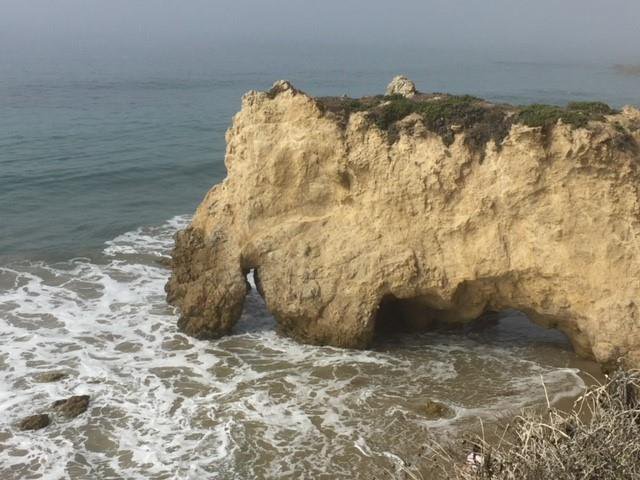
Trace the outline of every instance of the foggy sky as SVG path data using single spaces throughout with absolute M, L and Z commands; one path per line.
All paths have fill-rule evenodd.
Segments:
M 559 58 L 572 56 L 619 61 L 640 62 L 640 1 L 633 0 L 243 0 L 0 0 L 0 50 L 65 49 L 83 48 L 88 49 L 112 48 L 129 49 L 197 48 L 210 45 L 293 44 L 302 43 L 360 45 L 410 46 L 417 48 L 506 52 L 518 55 L 540 55 Z

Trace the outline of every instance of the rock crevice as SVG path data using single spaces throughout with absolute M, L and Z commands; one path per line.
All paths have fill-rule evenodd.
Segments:
M 359 100 L 358 107 L 339 113 L 281 80 L 268 92 L 248 92 L 227 133 L 226 179 L 207 194 L 188 229 L 178 234 L 173 257 L 173 274 L 167 286 L 168 300 L 181 308 L 180 328 L 192 335 L 205 339 L 227 334 L 239 317 L 247 290 L 246 273 L 255 268 L 259 274 L 260 291 L 283 332 L 305 342 L 346 347 L 366 347 L 372 340 L 380 308 L 393 299 L 401 301 L 413 328 L 428 328 L 433 321 L 466 322 L 487 311 L 514 308 L 524 311 L 537 323 L 565 331 L 579 353 L 607 363 L 621 357 L 631 364 L 640 365 L 640 323 L 637 304 L 640 298 L 640 238 L 638 181 L 640 111 L 632 108 L 579 118 L 580 123 L 568 124 L 560 118 L 550 126 L 526 126 L 504 105 L 507 133 L 483 136 L 483 143 L 470 143 L 466 136 L 476 131 L 473 124 L 439 122 L 448 129 L 443 139 L 442 131 L 432 131 L 431 107 L 421 107 L 422 117 L 407 109 L 407 116 L 388 119 L 393 129 L 382 129 L 367 108 L 386 108 L 384 101 Z M 496 107 L 474 98 L 471 113 Z M 482 156 L 470 145 L 482 145 Z

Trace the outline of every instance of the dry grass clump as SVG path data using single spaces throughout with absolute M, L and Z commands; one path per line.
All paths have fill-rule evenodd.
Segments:
M 545 414 L 531 413 L 521 415 L 508 425 L 492 442 L 478 437 L 471 442 L 482 457 L 482 462 L 474 467 L 466 464 L 453 450 L 434 443 L 428 445 L 429 471 L 428 477 L 407 469 L 399 478 L 419 479 L 444 478 L 463 480 L 605 480 L 640 479 L 640 371 L 619 371 L 614 373 L 606 384 L 591 387 L 575 403 L 571 413 L 564 413 L 550 407 Z

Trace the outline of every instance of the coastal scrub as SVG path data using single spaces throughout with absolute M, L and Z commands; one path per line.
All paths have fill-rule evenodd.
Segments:
M 477 452 L 479 461 L 476 465 L 467 465 L 454 448 L 447 448 L 435 443 L 427 446 L 429 466 L 445 478 L 454 478 L 460 480 L 526 480 L 555 479 L 612 480 L 640 478 L 640 374 L 638 370 L 629 371 L 619 370 L 612 375 L 607 383 L 591 387 L 575 402 L 570 412 L 565 413 L 550 407 L 543 413 L 526 413 L 518 417 L 494 437 L 495 441 L 478 438 L 471 442 Z M 421 478 L 419 473 L 406 470 L 410 474 L 409 478 Z
M 492 104 L 474 96 L 438 94 L 428 95 L 421 94 L 410 98 L 400 95 L 379 96 L 354 99 L 337 97 L 320 99 L 321 106 L 337 115 L 345 126 L 350 115 L 355 112 L 366 111 L 368 117 L 379 129 L 388 133 L 390 142 L 394 142 L 398 136 L 397 122 L 413 114 L 420 115 L 427 128 L 440 136 L 447 147 L 454 142 L 456 133 L 466 130 L 465 144 L 476 151 L 483 151 L 489 140 L 494 140 L 497 146 L 507 135 L 512 122 L 509 110 L 504 106 Z
M 346 97 L 324 97 L 318 99 L 318 105 L 324 111 L 333 113 L 345 127 L 351 114 L 358 112 L 365 112 L 368 119 L 381 130 L 387 133 L 390 144 L 398 139 L 400 131 L 398 122 L 413 114 L 419 115 L 427 129 L 438 134 L 446 146 L 452 145 L 458 133 L 465 131 L 465 145 L 473 151 L 482 154 L 488 142 L 493 140 L 498 149 L 514 123 L 519 123 L 532 127 L 540 127 L 545 135 L 560 121 L 575 128 L 584 128 L 592 121 L 605 121 L 605 116 L 619 113 L 604 102 L 570 102 L 565 107 L 553 105 L 539 104 L 517 107 L 500 104 L 495 104 L 471 95 L 420 94 L 410 97 L 397 94 L 392 95 L 364 97 L 357 99 Z
M 577 127 L 585 127 L 591 121 L 604 121 L 604 115 L 617 113 L 609 106 L 601 102 L 571 102 L 564 108 L 559 106 L 540 104 L 535 104 L 524 107 L 519 111 L 518 118 L 519 122 L 532 127 L 541 127 L 545 129 L 551 128 L 560 120 L 564 123 Z

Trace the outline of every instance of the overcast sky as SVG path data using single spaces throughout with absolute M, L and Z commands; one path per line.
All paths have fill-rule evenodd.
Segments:
M 315 43 L 400 46 L 405 45 L 435 49 L 464 49 L 509 52 L 525 55 L 568 56 L 640 63 L 640 0 L 155 0 L 0 0 L 0 49 L 69 48 L 99 49 L 107 47 L 131 49 L 200 47 L 209 45 Z

